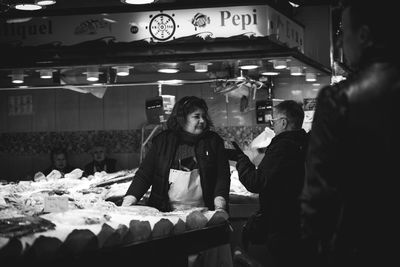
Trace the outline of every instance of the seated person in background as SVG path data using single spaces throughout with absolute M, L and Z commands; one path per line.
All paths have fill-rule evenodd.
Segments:
M 55 170 L 59 171 L 62 175 L 63 176 L 68 173 L 76 169 L 68 164 L 68 159 L 66 150 L 62 148 L 54 148 L 51 152 L 51 166 L 42 172 L 46 176 L 52 172 L 54 170 Z
M 90 152 L 93 158 L 93 161 L 85 165 L 84 170 L 84 176 L 87 177 L 90 175 L 94 175 L 94 173 L 103 171 L 107 173 L 111 173 L 116 172 L 116 159 L 110 158 L 107 157 L 106 152 L 106 148 L 104 145 L 100 144 L 95 144 L 91 150 Z

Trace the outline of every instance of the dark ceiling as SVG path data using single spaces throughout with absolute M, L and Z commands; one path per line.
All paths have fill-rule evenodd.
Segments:
M 32 12 L 38 15 L 54 15 L 65 14 L 92 13 L 103 12 L 120 11 L 129 9 L 134 11 L 137 10 L 160 9 L 195 7 L 216 6 L 227 5 L 225 6 L 244 5 L 244 0 L 155 0 L 155 3 L 144 5 L 128 5 L 123 3 L 119 0 L 57 0 L 56 4 L 47 7 L 41 10 Z M 288 1 L 282 0 L 253 0 L 251 1 L 245 1 L 246 4 L 268 4 L 283 13 L 290 16 L 296 10 Z M 32 0 L 0 0 L 0 10 L 7 16 L 16 16 L 26 13 L 22 11 L 16 11 L 12 8 L 16 3 L 24 1 L 28 2 Z M 339 1 L 337 0 L 292 0 L 291 2 L 300 6 L 321 5 L 333 5 Z

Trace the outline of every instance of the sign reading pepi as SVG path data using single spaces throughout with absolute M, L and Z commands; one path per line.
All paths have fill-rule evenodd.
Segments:
M 35 17 L 26 22 L 20 23 L 7 23 L 4 19 L 0 19 L 0 43 L 18 44 L 20 46 L 33 46 L 51 43 L 56 43 L 66 46 L 103 38 L 111 38 L 116 42 L 132 42 L 136 41 L 159 42 L 166 42 L 184 37 L 195 36 L 202 38 L 227 38 L 240 35 L 258 37 L 275 36 L 277 40 L 292 48 L 298 48 L 302 53 L 304 49 L 304 31 L 303 27 L 267 5 L 219 7 L 208 8 L 139 12 L 129 13 L 120 13 L 77 15 L 67 16 Z

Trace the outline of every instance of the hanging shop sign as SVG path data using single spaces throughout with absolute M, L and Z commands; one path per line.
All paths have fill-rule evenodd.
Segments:
M 151 43 L 169 42 L 175 40 L 188 40 L 191 36 L 195 40 L 201 40 L 221 38 L 228 38 L 233 36 L 256 37 L 270 36 L 290 48 L 296 48 L 303 53 L 304 27 L 267 5 L 249 6 L 215 7 L 211 8 L 153 11 L 126 13 L 92 14 L 64 16 L 34 17 L 25 22 L 17 23 L 7 23 L 5 19 L 0 19 L 0 43 L 21 47 L 26 46 L 36 46 L 56 43 L 60 46 L 70 46 L 89 41 L 107 38 L 115 43 L 129 43 L 143 41 Z

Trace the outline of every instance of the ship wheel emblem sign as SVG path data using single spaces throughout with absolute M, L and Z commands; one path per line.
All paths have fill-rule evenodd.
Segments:
M 150 33 L 153 38 L 160 41 L 165 41 L 169 39 L 174 34 L 176 27 L 175 21 L 173 20 L 172 16 L 165 14 L 158 14 L 151 19 L 149 26 Z

